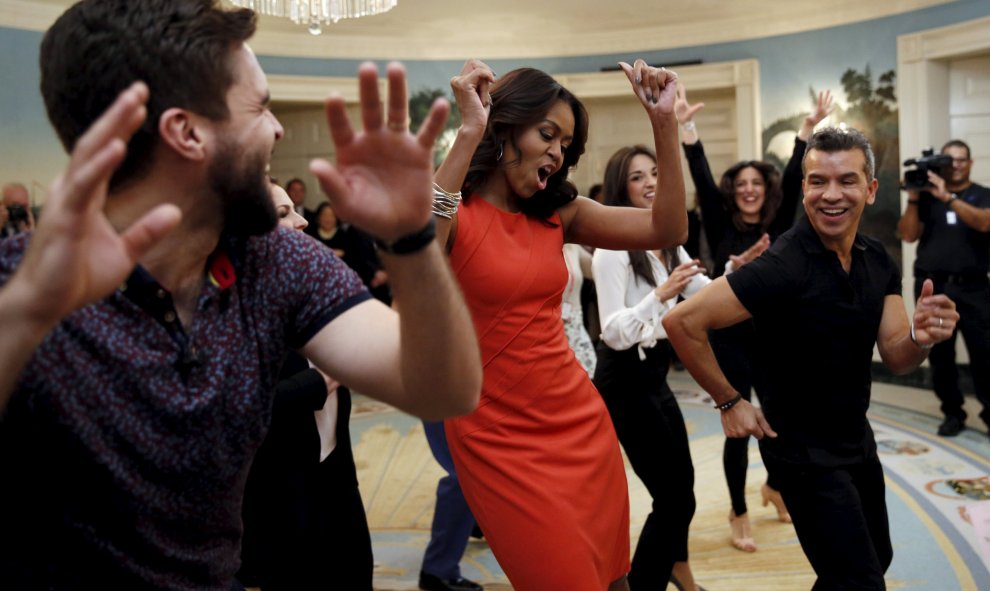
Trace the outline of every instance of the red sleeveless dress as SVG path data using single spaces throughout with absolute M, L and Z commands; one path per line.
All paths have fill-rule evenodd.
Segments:
M 463 492 L 497 559 L 516 591 L 601 591 L 628 571 L 630 534 L 627 484 L 618 441 L 605 405 L 567 343 L 561 317 L 561 296 L 567 281 L 561 220 L 555 213 L 550 226 L 540 220 L 500 210 L 477 196 L 462 204 L 450 260 L 470 309 L 481 348 L 484 376 L 480 405 L 472 414 L 445 421 L 448 441 Z

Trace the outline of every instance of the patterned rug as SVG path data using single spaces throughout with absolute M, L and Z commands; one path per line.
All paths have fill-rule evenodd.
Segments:
M 990 590 L 990 502 L 990 444 L 986 434 L 969 429 L 953 439 L 934 436 L 939 421 L 934 416 L 875 401 L 869 412 L 885 469 L 894 559 L 886 577 L 888 588 L 916 591 Z M 747 494 L 753 532 L 759 548 L 750 555 L 730 546 L 728 522 L 729 502 L 721 464 L 722 436 L 719 414 L 711 409 L 711 401 L 685 372 L 671 374 L 670 384 L 675 390 L 687 424 L 696 474 L 697 513 L 692 523 L 690 545 L 692 567 L 698 582 L 710 591 L 811 589 L 815 576 L 802 552 L 792 526 L 778 521 L 773 506 L 761 507 L 759 490 L 766 476 L 755 442 L 751 442 Z M 375 589 L 382 591 L 416 590 L 422 555 L 429 538 L 436 484 L 443 473 L 430 454 L 420 422 L 385 405 L 356 396 L 351 428 L 362 493 L 368 513 L 375 555 Z M 482 583 L 491 591 L 512 589 L 484 541 L 471 540 L 462 563 L 462 575 Z M 627 464 L 631 509 L 631 543 L 633 547 L 650 507 L 650 496 Z

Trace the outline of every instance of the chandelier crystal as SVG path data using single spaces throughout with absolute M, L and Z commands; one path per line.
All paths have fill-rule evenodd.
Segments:
M 335 23 L 342 19 L 357 18 L 385 13 L 396 6 L 398 0 L 231 0 L 232 4 L 253 10 L 260 14 L 289 18 L 296 24 L 308 25 L 310 32 L 317 35 L 321 32 L 321 25 Z

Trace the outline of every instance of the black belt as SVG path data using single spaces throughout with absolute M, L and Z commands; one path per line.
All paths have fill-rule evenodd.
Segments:
M 916 270 L 915 276 L 919 279 L 932 279 L 934 283 L 946 284 L 969 285 L 984 285 L 990 283 L 986 272 L 949 273 L 939 272 L 929 272 Z

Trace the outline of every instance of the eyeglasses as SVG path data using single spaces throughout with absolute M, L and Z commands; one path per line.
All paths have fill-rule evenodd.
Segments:
M 954 165 L 960 165 L 965 164 L 971 161 L 969 158 L 953 158 L 952 161 Z

